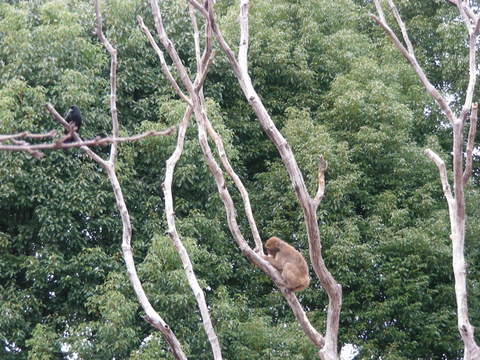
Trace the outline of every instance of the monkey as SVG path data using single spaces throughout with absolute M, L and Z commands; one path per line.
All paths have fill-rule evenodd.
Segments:
M 82 116 L 78 107 L 74 105 L 72 105 L 67 112 L 64 117 L 65 121 L 69 123 L 71 125 L 72 121 L 76 128 L 75 132 L 79 132 L 82 122 Z M 74 141 L 73 137 L 71 137 L 64 142 L 70 142 Z M 66 130 L 64 134 L 68 134 L 68 130 Z
M 262 257 L 280 272 L 285 286 L 292 291 L 301 291 L 309 286 L 310 280 L 308 266 L 303 256 L 293 247 L 284 241 L 277 237 L 270 237 L 265 243 L 267 255 Z

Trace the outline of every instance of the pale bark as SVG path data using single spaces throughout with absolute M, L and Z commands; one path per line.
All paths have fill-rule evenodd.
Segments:
M 322 359 L 338 359 L 337 347 L 342 294 L 341 286 L 337 283 L 325 265 L 321 253 L 321 243 L 316 212 L 324 192 L 324 179 L 323 174 L 326 169 L 326 164 L 322 159 L 319 163 L 319 187 L 316 194 L 313 198 L 308 194 L 303 177 L 290 147 L 285 139 L 275 126 L 261 100 L 254 88 L 248 72 L 248 10 L 249 0 L 240 0 L 240 39 L 238 59 L 224 39 L 216 23 L 211 0 L 209 0 L 208 20 L 211 24 L 214 35 L 227 58 L 246 98 L 253 109 L 264 131 L 276 147 L 289 175 L 297 197 L 303 211 L 309 242 L 310 257 L 314 270 L 329 298 L 326 329 L 325 337 L 319 340 L 320 335 L 312 337 L 306 332 L 312 341 L 319 349 L 319 354 Z M 298 316 L 296 320 L 301 321 Z M 189 1 L 194 4 L 194 0 Z
M 198 128 L 198 137 L 201 148 L 210 170 L 213 176 L 226 211 L 228 225 L 233 237 L 241 251 L 249 260 L 260 268 L 272 278 L 277 285 L 282 284 L 281 275 L 260 256 L 263 252 L 260 238 L 254 222 L 251 208 L 246 190 L 240 179 L 233 170 L 227 158 L 221 137 L 214 129 L 207 117 L 200 86 L 208 68 L 208 64 L 211 60 L 211 51 L 210 38 L 211 30 L 209 21 L 206 27 L 205 48 L 199 65 L 200 73 L 197 73 L 195 81 L 192 83 L 172 43 L 168 37 L 163 26 L 163 22 L 156 0 L 151 0 L 151 5 L 158 35 L 161 42 L 171 58 L 184 87 L 187 91 L 192 105 L 195 118 Z M 256 245 L 256 251 L 252 250 L 243 236 L 238 225 L 234 203 L 226 185 L 225 177 L 220 166 L 216 161 L 208 142 L 209 135 L 214 141 L 223 166 L 233 181 L 242 196 L 244 207 Z M 298 321 L 313 343 L 320 348 L 324 345 L 324 338 L 313 328 L 294 293 L 281 288 L 291 307 Z M 203 15 L 207 16 L 207 10 L 193 0 L 190 4 L 200 11 Z M 207 3 L 208 11 L 212 11 L 212 4 Z M 322 190 L 318 196 L 320 199 Z
M 430 83 L 416 59 L 406 28 L 392 0 L 388 0 L 389 6 L 400 29 L 407 48 L 404 47 L 387 23 L 379 0 L 374 0 L 379 17 L 371 16 L 382 27 L 398 49 L 414 69 L 427 91 L 437 102 L 452 126 L 453 138 L 453 194 L 449 184 L 447 171 L 443 160 L 431 150 L 427 149 L 425 153 L 438 167 L 443 190 L 448 206 L 451 231 L 450 237 L 452 244 L 452 263 L 455 281 L 455 291 L 457 307 L 457 326 L 464 344 L 464 360 L 480 360 L 480 349 L 474 338 L 474 328 L 470 323 L 468 313 L 466 267 L 464 252 L 465 234 L 465 202 L 464 187 L 472 173 L 472 156 L 477 123 L 477 104 L 472 103 L 476 84 L 477 70 L 476 57 L 477 41 L 480 25 L 479 18 L 467 2 L 459 0 L 449 2 L 456 5 L 463 20 L 469 36 L 469 79 L 464 104 L 458 116 L 453 113 L 446 100 L 434 86 Z M 470 111 L 470 127 L 466 147 L 466 156 L 464 160 L 464 138 L 463 134 L 466 117 Z M 465 171 L 463 169 L 465 160 Z
M 172 185 L 175 166 L 179 159 L 183 150 L 184 139 L 189 118 L 194 110 L 192 107 L 192 100 L 178 90 L 180 88 L 176 82 L 171 76 L 169 71 L 165 64 L 163 53 L 158 46 L 147 28 L 144 24 L 142 19 L 138 16 L 138 21 L 140 25 L 160 59 L 162 71 L 178 94 L 187 103 L 187 108 L 180 126 L 175 150 L 167 161 L 165 179 L 162 185 L 165 196 L 165 203 L 168 228 L 168 233 L 183 265 L 188 282 L 196 299 L 200 311 L 204 329 L 212 349 L 214 359 L 218 360 L 222 359 L 221 349 L 220 344 L 212 323 L 207 303 L 203 292 L 199 284 L 193 269 L 193 265 L 176 229 L 172 190 Z M 205 63 L 202 63 L 199 53 L 199 47 L 197 50 L 198 69 L 196 85 L 193 85 L 173 45 L 168 38 L 163 26 L 163 23 L 157 1 L 151 1 L 151 6 L 156 26 L 157 33 L 162 43 L 165 47 L 171 58 L 178 64 L 176 67 L 182 81 L 191 98 L 191 92 L 196 86 L 201 90 L 207 69 L 208 57 L 204 58 Z M 198 38 L 198 28 L 194 26 L 194 36 Z M 210 54 L 212 49 L 206 49 L 206 53 Z
M 44 134 L 34 134 L 27 132 L 22 132 L 17 134 L 5 135 L 0 135 L 0 150 L 11 151 L 23 151 L 31 153 L 31 155 L 37 158 L 43 157 L 44 155 L 41 150 L 67 149 L 76 147 L 87 146 L 103 146 L 111 144 L 114 142 L 119 143 L 136 141 L 148 137 L 169 135 L 176 131 L 176 127 L 171 127 L 163 131 L 153 131 L 153 130 L 127 137 L 115 137 L 111 136 L 102 138 L 100 137 L 88 140 L 75 141 L 66 143 L 63 141 L 73 136 L 73 133 L 67 133 L 54 142 L 37 144 L 31 144 L 25 141 L 19 141 L 18 139 L 22 138 L 37 139 L 52 138 L 56 136 L 57 132 L 54 130 Z M 53 107 L 50 103 L 48 108 L 49 113 Z M 2 144 L 6 141 L 10 141 L 14 144 Z
M 178 340 L 170 328 L 160 316 L 152 307 L 147 297 L 139 279 L 136 271 L 131 244 L 132 228 L 129 215 L 115 170 L 115 164 L 117 153 L 117 142 L 114 141 L 111 146 L 109 160 L 107 161 L 100 158 L 85 146 L 80 147 L 91 157 L 101 165 L 105 170 L 111 183 L 115 196 L 117 207 L 121 216 L 123 230 L 122 237 L 122 251 L 131 284 L 139 302 L 146 314 L 145 320 L 161 332 L 164 338 L 170 346 L 173 356 L 177 359 L 187 359 Z M 110 102 L 110 108 L 112 120 L 112 131 L 114 139 L 118 137 L 119 125 L 118 123 L 116 101 L 116 78 L 117 52 L 105 37 L 102 30 L 102 21 L 99 0 L 95 0 L 96 20 L 96 33 L 102 43 L 108 51 L 111 57 L 111 62 L 110 83 L 111 87 Z M 75 135 L 76 140 L 79 140 L 78 134 Z
M 467 143 L 466 150 L 465 168 L 463 176 L 463 180 L 464 184 L 467 184 L 469 179 L 472 174 L 472 162 L 474 143 L 476 132 L 477 127 L 477 123 L 478 103 L 473 103 L 472 108 L 470 119 L 470 124 Z

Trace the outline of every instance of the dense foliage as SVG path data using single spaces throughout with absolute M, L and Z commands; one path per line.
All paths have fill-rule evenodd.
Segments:
M 325 260 L 344 290 L 339 345 L 352 344 L 358 349 L 357 359 L 460 359 L 462 352 L 456 322 L 447 212 L 435 166 L 422 153 L 427 145 L 448 159 L 450 146 L 449 129 L 409 67 L 369 18 L 370 2 L 345 0 L 261 0 L 250 3 L 250 66 L 254 84 L 275 121 L 292 146 L 310 189 L 315 190 L 317 157 L 322 153 L 329 163 L 326 192 L 319 213 Z M 120 253 L 121 227 L 110 186 L 102 170 L 77 149 L 50 152 L 40 161 L 21 153 L 0 152 L 0 359 L 67 359 L 72 353 L 84 359 L 171 359 L 162 337 L 146 323 L 128 281 Z M 85 116 L 81 135 L 88 138 L 109 133 L 109 58 L 93 33 L 94 12 L 89 0 L 44 0 L 40 1 L 8 1 L 0 4 L 0 133 L 48 131 L 56 126 L 42 108 L 49 101 L 60 111 L 75 103 Z M 197 143 L 194 125 L 188 130 L 185 150 L 174 179 L 175 207 L 179 231 L 186 244 L 209 305 L 226 359 L 315 359 L 315 350 L 294 321 L 291 311 L 270 281 L 239 254 L 226 225 L 224 210 Z M 118 171 L 134 227 L 133 245 L 140 277 L 154 306 L 173 329 L 191 359 L 210 359 L 211 354 L 196 306 L 178 257 L 165 233 L 162 185 L 165 163 L 175 144 L 174 136 L 121 145 Z M 262 237 L 279 235 L 307 254 L 307 243 L 303 219 L 287 175 L 276 152 L 259 127 L 221 53 L 217 53 L 205 86 L 209 115 L 226 142 L 229 156 L 248 188 Z M 137 26 L 135 18 L 138 14 L 153 28 L 146 0 L 107 0 L 104 5 L 106 34 L 118 50 L 119 116 L 123 135 L 164 128 L 180 121 L 184 108 L 162 75 L 155 55 Z M 401 11 L 412 34 L 419 57 L 432 81 L 458 103 L 466 83 L 465 29 L 455 19 L 456 11 L 443 0 L 401 3 Z M 468 190 L 467 248 L 472 323 L 480 323 L 479 244 L 479 206 L 478 178 Z M 186 65 L 195 71 L 193 41 L 184 0 L 161 2 L 167 29 Z M 299 297 L 319 331 L 324 327 L 326 298 L 316 279 Z M 237 5 L 235 1 L 219 0 L 216 5 L 221 27 L 232 44 L 237 43 Z M 237 210 L 245 230 L 247 223 L 239 204 Z

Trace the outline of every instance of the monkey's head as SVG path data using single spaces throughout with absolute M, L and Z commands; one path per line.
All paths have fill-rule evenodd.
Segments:
M 281 246 L 283 241 L 276 237 L 271 237 L 265 242 L 265 246 L 267 254 L 273 256 L 275 256 L 278 251 L 280 251 Z

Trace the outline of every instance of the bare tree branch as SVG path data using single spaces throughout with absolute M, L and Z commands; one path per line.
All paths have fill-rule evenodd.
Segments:
M 416 59 L 414 53 L 410 53 L 402 44 L 394 32 L 385 21 L 385 18 L 379 0 L 374 0 L 376 5 L 377 11 L 384 20 L 382 20 L 374 15 L 370 15 L 377 24 L 381 26 L 397 48 L 410 64 L 429 94 L 432 96 L 446 116 L 450 123 L 452 124 L 457 120 L 446 100 L 434 86 L 429 81 Z M 401 27 L 406 28 L 400 18 L 401 23 Z
M 189 85 L 193 87 L 191 84 L 190 78 L 186 69 L 175 48 L 166 33 L 163 25 L 163 21 L 161 15 L 157 0 L 150 0 L 151 7 L 157 33 L 161 42 L 172 60 L 175 64 L 177 70 L 184 86 L 186 87 Z M 187 88 L 188 92 L 190 93 L 192 89 Z
M 198 135 L 201 148 L 210 170 L 216 182 L 218 191 L 226 209 L 228 225 L 236 243 L 245 256 L 270 276 L 274 281 L 287 295 L 287 299 L 304 331 L 316 346 L 325 348 L 324 338 L 311 326 L 295 295 L 282 287 L 283 282 L 280 273 L 249 247 L 242 234 L 236 220 L 235 206 L 227 188 L 222 170 L 215 159 L 208 143 L 207 135 L 213 138 L 223 165 L 241 193 L 243 185 L 232 169 L 226 156 L 221 138 L 214 130 L 206 115 L 203 102 L 203 98 L 200 94 L 202 89 L 198 85 L 199 81 L 204 75 L 206 70 L 196 76 L 195 84 L 192 84 L 187 76 L 181 76 L 183 84 L 187 90 L 192 101 L 193 109 L 198 126 Z M 163 45 L 169 53 L 177 70 L 180 74 L 185 73 L 182 62 L 177 58 L 175 48 L 165 32 L 156 0 L 151 0 L 152 10 L 158 34 Z M 335 299 L 337 306 L 329 310 L 329 318 L 338 318 L 339 310 L 341 303 L 341 295 Z M 208 68 L 209 57 L 207 45 L 202 58 L 203 69 Z M 190 0 L 191 4 L 204 15 L 206 11 L 196 1 Z M 247 218 L 251 212 L 249 208 L 248 197 L 243 197 Z M 209 14 L 213 14 L 213 4 L 209 1 L 206 7 Z M 206 42 L 208 45 L 208 30 L 213 24 L 208 17 Z M 333 351 L 336 359 L 336 348 L 331 351 L 329 346 L 329 352 Z M 332 338 L 336 345 L 336 334 Z M 258 239 L 255 243 L 262 243 Z M 323 359 L 330 359 L 325 355 Z M 233 61 L 236 62 L 232 52 Z M 324 265 L 322 261 L 320 266 Z M 330 330 L 332 327 L 330 322 Z
M 315 271 L 329 297 L 329 309 L 327 315 L 327 327 L 325 341 L 312 341 L 320 349 L 319 353 L 322 359 L 338 359 L 337 345 L 339 322 L 339 317 L 341 305 L 341 288 L 327 269 L 321 256 L 321 245 L 316 214 L 316 202 L 309 195 L 302 176 L 289 145 L 276 127 L 262 103 L 260 98 L 254 89 L 245 64 L 241 67 L 233 52 L 224 39 L 216 23 L 211 4 L 208 9 L 209 19 L 215 38 L 226 55 L 243 91 L 245 96 L 255 112 L 262 127 L 279 152 L 289 174 L 297 196 L 304 212 L 304 216 L 309 240 L 310 257 Z M 240 29 L 248 30 L 248 18 L 240 16 Z M 241 5 L 248 5 L 248 1 L 242 0 Z M 222 184 L 218 185 L 219 192 Z
M 49 102 L 45 106 L 46 110 L 50 113 L 54 120 L 58 122 L 66 129 L 70 131 L 71 129 L 70 124 L 66 122 L 63 118 Z M 80 146 L 81 149 L 91 158 L 105 168 L 106 161 L 99 156 L 94 152 L 87 146 Z M 82 141 L 77 133 L 73 133 L 73 138 L 78 142 Z
M 183 147 L 184 132 L 191 114 L 199 105 L 198 94 L 194 92 L 201 90 L 207 71 L 207 67 L 211 53 L 211 42 L 207 41 L 202 61 L 196 66 L 204 71 L 198 73 L 195 81 L 195 85 L 191 82 L 186 70 L 173 45 L 165 31 L 158 4 L 156 0 L 151 0 L 151 6 L 157 32 L 162 44 L 167 51 L 175 66 L 184 86 L 187 90 L 192 100 L 182 97 L 188 106 L 179 134 L 175 151 L 167 162 L 167 169 L 166 176 L 163 188 L 165 193 L 165 201 L 167 212 L 167 220 L 169 228 L 168 232 L 177 251 L 181 259 L 190 286 L 196 298 L 201 314 L 203 325 L 213 352 L 214 359 L 218 360 L 222 359 L 221 349 L 218 338 L 213 327 L 205 297 L 193 271 L 192 265 L 188 255 L 181 241 L 175 226 L 173 199 L 171 191 L 171 185 L 173 178 L 173 172 L 177 161 L 181 154 Z M 196 44 L 197 61 L 200 53 L 199 44 Z M 198 37 L 198 28 L 194 27 L 194 37 Z M 164 74 L 168 77 L 167 71 L 162 67 Z M 144 31 L 147 37 L 149 33 Z
M 464 122 L 468 113 L 472 109 L 472 104 L 477 78 L 477 68 L 476 59 L 477 45 L 477 41 L 479 30 L 479 20 L 477 19 L 474 27 L 469 27 L 469 80 L 466 93 L 465 100 L 462 110 L 459 117 L 460 121 Z M 464 22 L 469 24 L 468 16 Z M 459 8 L 463 8 L 460 5 Z
M 195 0 L 188 0 L 189 4 L 191 5 L 205 17 L 203 18 L 208 18 L 208 11 L 200 4 Z
M 4 135 L 0 135 L 0 143 L 8 140 L 21 138 L 38 139 L 52 138 L 57 135 L 56 134 L 56 130 L 52 130 L 47 133 L 39 134 L 31 133 L 27 131 L 25 131 L 15 134 Z
M 388 0 L 388 3 L 391 11 L 401 31 L 404 41 L 407 46 L 407 49 L 408 53 L 415 57 L 413 47 L 410 40 L 405 26 L 395 5 L 392 0 Z
M 108 137 L 102 138 L 98 137 L 88 140 L 83 140 L 75 133 L 76 127 L 72 124 L 67 123 L 51 104 L 45 104 L 46 109 L 59 124 L 60 124 L 68 131 L 54 142 L 48 143 L 32 144 L 26 141 L 17 139 L 39 139 L 52 138 L 57 135 L 57 130 L 52 130 L 47 133 L 40 134 L 36 134 L 25 131 L 16 134 L 0 135 L 0 150 L 9 151 L 15 151 L 26 152 L 38 159 L 44 156 L 43 150 L 67 149 L 69 148 L 80 147 L 99 163 L 103 163 L 105 161 L 89 149 L 88 146 L 103 146 L 114 143 L 129 142 L 140 140 L 146 137 L 153 136 L 164 136 L 172 134 L 175 130 L 175 127 L 171 127 L 163 131 L 149 131 L 139 134 L 127 137 Z M 77 141 L 71 142 L 65 142 L 66 140 L 73 138 Z M 11 142 L 14 144 L 5 144 L 5 142 Z
M 430 158 L 435 164 L 438 168 L 442 185 L 443 192 L 446 199 L 449 204 L 454 200 L 448 180 L 448 177 L 444 161 L 433 151 L 430 149 L 426 149 L 425 152 L 426 156 Z
M 240 16 L 239 14 L 240 22 L 240 41 L 238 55 L 238 62 L 240 67 L 244 71 L 248 71 L 248 57 L 249 35 L 248 17 L 249 7 L 249 0 L 241 0 L 240 5 Z
M 222 171 L 215 159 L 208 143 L 206 131 L 206 124 L 207 120 L 206 117 L 201 119 L 202 124 L 199 127 L 199 141 L 205 158 L 210 170 L 213 175 L 221 198 L 224 204 L 227 215 L 227 222 L 230 230 L 239 248 L 249 261 L 256 265 L 270 277 L 281 291 L 289 304 L 297 320 L 305 333 L 316 347 L 323 347 L 325 343 L 324 339 L 314 328 L 309 321 L 298 300 L 294 293 L 283 287 L 283 280 L 280 273 L 267 262 L 256 252 L 251 249 L 242 234 L 236 219 L 236 213 L 234 203 L 226 185 L 224 176 Z
M 320 156 L 318 163 L 318 187 L 317 192 L 313 201 L 315 207 L 318 207 L 324 195 L 325 189 L 325 172 L 327 169 L 327 163 L 323 157 L 324 156 Z
M 379 0 L 374 0 L 379 15 L 383 20 L 373 16 L 374 20 L 382 27 L 403 55 L 409 62 L 426 88 L 428 93 L 434 98 L 452 125 L 453 135 L 453 195 L 449 184 L 445 165 L 438 155 L 428 148 L 424 153 L 434 162 L 439 170 L 444 195 L 447 201 L 451 226 L 452 256 L 452 262 L 455 281 L 455 291 L 457 307 L 457 325 L 464 344 L 464 360 L 480 360 L 480 349 L 475 341 L 474 328 L 469 322 L 466 280 L 466 265 L 464 252 L 465 232 L 465 203 L 464 186 L 471 175 L 473 146 L 477 119 L 477 104 L 472 105 L 473 94 L 475 89 L 477 74 L 476 54 L 478 33 L 480 27 L 478 18 L 466 1 L 456 0 L 455 3 L 463 19 L 469 34 L 469 80 L 466 92 L 465 102 L 458 118 L 454 115 L 446 101 L 430 83 L 416 60 L 411 48 L 407 51 L 399 42 L 396 36 L 386 23 L 382 13 Z M 464 124 L 468 111 L 471 111 L 471 123 L 467 142 L 466 167 L 463 172 Z M 399 14 L 395 13 L 394 6 L 390 6 L 405 38 L 409 39 Z M 389 4 L 393 4 L 393 0 L 388 0 Z
M 122 250 L 127 269 L 127 272 L 132 286 L 141 306 L 146 314 L 144 319 L 161 332 L 164 338 L 170 346 L 173 355 L 176 359 L 185 360 L 186 357 L 178 340 L 170 328 L 160 316 L 152 307 L 145 293 L 136 271 L 131 244 L 132 228 L 128 211 L 124 200 L 122 191 L 115 170 L 115 165 L 117 149 L 117 143 L 113 142 L 111 148 L 110 158 L 108 162 L 91 155 L 96 155 L 91 151 L 87 151 L 87 154 L 99 163 L 106 171 L 114 192 L 117 206 L 121 216 L 123 230 L 122 235 Z M 114 136 L 118 138 L 118 124 L 116 104 L 116 51 L 102 33 L 102 21 L 99 0 L 95 0 L 96 18 L 96 31 L 97 35 L 111 56 L 111 70 L 110 81 L 111 85 L 110 104 L 110 110 L 112 114 L 112 131 Z M 84 145 L 82 149 L 89 149 Z M 77 134 L 74 135 L 78 138 Z
M 113 137 L 118 137 L 119 128 L 118 119 L 118 113 L 116 103 L 117 82 L 116 78 L 117 60 L 117 51 L 111 44 L 108 39 L 104 36 L 102 28 L 102 18 L 100 8 L 99 0 L 95 1 L 96 24 L 95 28 L 97 37 L 98 37 L 111 56 L 110 77 L 110 86 L 111 90 L 110 95 L 110 109 L 112 121 L 112 131 Z M 109 161 L 113 163 L 116 158 L 118 150 L 118 146 L 116 142 L 113 142 L 111 148 Z
M 113 137 L 97 138 L 89 140 L 83 140 L 66 143 L 63 141 L 58 141 L 53 143 L 31 144 L 24 141 L 18 144 L 13 145 L 5 144 L 0 144 L 0 150 L 13 151 L 35 151 L 42 150 L 65 149 L 86 146 L 102 146 L 114 143 L 130 142 L 140 140 L 147 137 L 154 136 L 163 136 L 170 135 L 177 129 L 173 126 L 163 131 L 149 131 L 128 137 Z M 68 133 L 60 138 L 65 140 L 72 136 Z
M 473 103 L 470 116 L 470 125 L 466 149 L 466 162 L 465 169 L 463 175 L 463 183 L 466 184 L 471 176 L 472 174 L 472 163 L 474 143 L 477 127 L 477 123 L 478 103 Z
M 470 22 L 471 18 L 467 15 L 463 1 L 457 1 L 456 4 L 458 10 L 463 19 L 464 25 L 465 25 L 467 29 L 469 34 L 472 34 L 473 30 L 472 24 Z
M 200 73 L 202 71 L 201 66 L 201 56 L 200 41 L 199 30 L 195 12 L 194 7 L 190 1 L 188 5 L 189 9 L 189 14 L 192 25 L 193 31 L 194 44 L 195 54 L 197 69 L 197 73 Z
M 282 294 L 287 301 L 297 321 L 300 325 L 303 331 L 313 344 L 318 348 L 323 348 L 325 344 L 325 339 L 311 324 L 306 314 L 294 293 L 283 287 L 277 285 Z
M 206 71 L 202 71 L 202 73 L 198 74 L 194 84 L 184 82 L 184 86 L 188 91 L 193 103 L 193 107 L 199 130 L 199 139 L 201 147 L 210 169 L 213 175 L 226 210 L 228 223 L 231 232 L 240 249 L 248 259 L 257 265 L 271 277 L 278 285 L 282 284 L 282 280 L 280 274 L 276 270 L 249 247 L 240 231 L 236 218 L 236 214 L 233 201 L 227 189 L 222 171 L 216 162 L 209 146 L 207 138 L 207 128 L 212 127 L 203 109 L 202 100 L 199 95 L 200 88 L 198 84 L 203 77 Z M 293 301 L 292 306 L 296 308 L 294 313 L 300 317 L 299 322 L 306 328 L 309 335 L 314 337 L 313 342 L 319 344 L 323 342 L 323 339 L 311 326 L 298 301 Z M 162 34 L 161 39 L 164 38 L 164 47 L 173 46 L 169 40 L 163 28 L 163 24 L 160 20 L 156 20 L 156 24 L 161 28 L 156 31 Z M 208 68 L 209 61 L 209 46 L 206 46 L 202 59 L 203 69 Z M 182 63 L 178 61 L 173 57 L 172 59 L 179 72 L 182 72 Z M 221 139 L 217 138 L 217 149 L 222 149 Z M 153 14 L 156 18 L 157 11 L 152 4 Z M 229 167 L 225 161 L 226 157 L 222 156 L 225 166 Z M 234 181 L 239 186 L 243 186 L 238 181 Z M 174 48 L 170 51 L 174 54 Z M 296 298 L 293 293 L 291 297 Z M 182 80 L 187 80 L 184 76 Z M 248 204 L 244 207 L 248 208 Z M 210 133 L 214 136 L 213 132 Z
M 2 150 L 19 151 L 24 151 L 28 153 L 33 157 L 37 159 L 43 158 L 44 154 L 40 151 L 32 149 L 31 148 L 28 143 L 24 141 L 12 140 L 15 144 L 16 145 L 6 145 L 0 146 L 1 151 Z
M 234 182 L 241 195 L 243 201 L 245 212 L 252 234 L 255 244 L 255 252 L 263 254 L 263 246 L 255 220 L 252 211 L 249 195 L 241 180 L 232 167 L 228 158 L 220 135 L 216 132 L 211 123 L 208 119 L 205 120 L 207 132 L 214 141 L 223 166 L 230 177 Z

